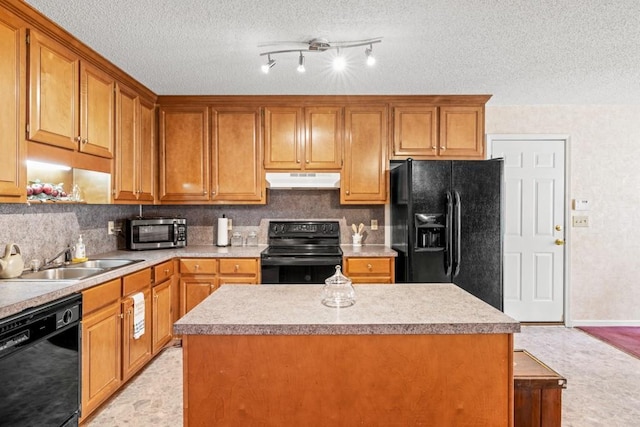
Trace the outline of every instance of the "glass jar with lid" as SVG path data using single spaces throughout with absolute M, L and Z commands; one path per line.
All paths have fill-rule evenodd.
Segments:
M 258 244 L 258 239 L 256 231 L 250 231 L 248 235 L 246 241 L 246 245 L 249 246 L 257 246 Z
M 336 265 L 335 270 L 336 270 L 335 274 L 325 280 L 325 286 L 323 287 L 322 298 L 322 304 L 329 307 L 348 307 L 355 304 L 355 291 L 351 280 L 342 274 L 340 265 Z
M 231 237 L 231 246 L 242 246 L 243 244 L 243 238 L 241 233 L 239 232 L 233 232 L 232 236 Z

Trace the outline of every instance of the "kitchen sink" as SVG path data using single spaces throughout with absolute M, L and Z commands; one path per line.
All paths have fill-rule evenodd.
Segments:
M 51 280 L 80 280 L 102 273 L 143 261 L 138 259 L 90 259 L 90 260 L 74 264 L 62 265 L 58 267 L 49 268 L 33 272 L 26 272 L 16 279 L 20 280 L 44 281 Z
M 59 267 L 57 268 L 53 268 L 32 272 L 22 274 L 19 278 L 25 280 L 77 280 L 89 277 L 106 271 L 102 268 Z
M 141 260 L 119 259 L 92 259 L 87 261 L 75 264 L 70 264 L 64 268 L 92 268 L 109 269 L 121 267 L 138 262 Z

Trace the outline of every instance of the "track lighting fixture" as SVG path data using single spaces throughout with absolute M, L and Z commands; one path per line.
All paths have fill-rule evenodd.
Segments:
M 268 74 L 271 68 L 275 65 L 276 61 L 271 59 L 270 55 L 268 55 L 268 62 L 261 67 L 263 73 Z
M 276 61 L 271 58 L 271 55 L 290 53 L 296 52 L 299 54 L 297 70 L 301 73 L 306 72 L 304 52 L 309 53 L 313 52 L 320 53 L 333 49 L 337 50 L 337 54 L 333 61 L 333 68 L 338 71 L 344 70 L 347 66 L 345 56 L 341 54 L 340 50 L 343 49 L 364 46 L 368 46 L 365 50 L 366 62 L 369 67 L 375 65 L 375 58 L 372 53 L 374 43 L 381 43 L 382 38 L 380 37 L 370 39 L 338 42 L 331 42 L 322 38 L 315 38 L 309 41 L 303 42 L 280 42 L 260 45 L 263 46 L 284 45 L 289 47 L 284 49 L 268 51 L 260 53 L 260 56 L 267 56 L 268 62 L 260 67 L 265 74 L 274 66 Z M 297 44 L 303 44 L 307 46 L 303 49 L 291 47 Z
M 375 65 L 376 60 L 372 53 L 372 43 L 371 45 L 370 43 L 369 48 L 365 49 L 366 61 L 366 62 L 368 66 L 372 66 Z

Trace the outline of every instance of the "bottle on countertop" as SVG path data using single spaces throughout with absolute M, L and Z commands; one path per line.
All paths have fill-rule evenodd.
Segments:
M 79 262 L 83 262 L 87 260 L 86 254 L 86 250 L 85 245 L 82 238 L 82 235 L 80 234 L 77 242 L 74 249 L 74 255 L 71 261 L 75 263 Z

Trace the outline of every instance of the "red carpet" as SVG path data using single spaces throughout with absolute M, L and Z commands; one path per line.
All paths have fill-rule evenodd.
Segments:
M 581 330 L 635 357 L 640 358 L 640 327 L 577 327 Z

